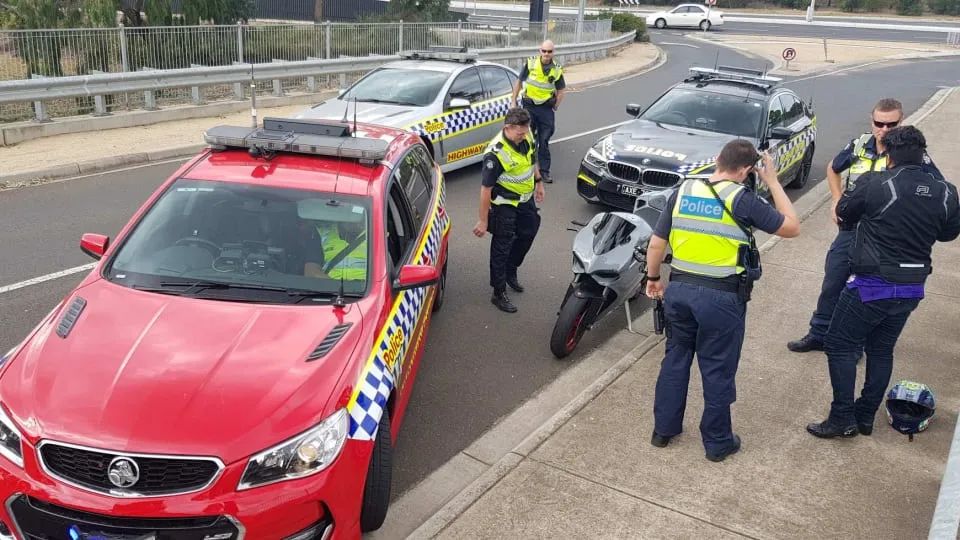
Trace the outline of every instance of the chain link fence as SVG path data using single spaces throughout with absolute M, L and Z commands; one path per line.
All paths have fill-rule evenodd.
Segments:
M 374 23 L 362 24 L 328 23 L 312 25 L 282 24 L 271 25 L 193 26 L 58 30 L 0 31 L 0 80 L 9 80 L 151 70 L 230 65 L 236 63 L 261 63 L 395 54 L 401 50 L 439 46 L 457 46 L 475 49 L 533 46 L 548 38 L 558 44 L 597 41 L 612 37 L 610 20 L 590 20 L 579 27 L 575 20 L 524 24 L 434 23 Z M 203 87 L 200 96 L 188 89 L 164 90 L 156 95 L 157 105 L 163 105 L 240 98 L 237 87 Z M 58 117 L 88 114 L 94 111 L 93 97 L 46 102 L 49 115 Z M 0 105 L 0 123 L 31 119 L 35 114 L 29 104 Z M 107 96 L 106 111 L 141 108 L 146 106 L 143 95 Z M 284 81 L 280 90 L 270 81 L 259 81 L 258 92 L 275 93 L 307 90 L 308 81 L 304 78 Z M 314 90 L 336 88 L 351 82 L 364 73 L 357 73 L 331 80 L 325 77 Z

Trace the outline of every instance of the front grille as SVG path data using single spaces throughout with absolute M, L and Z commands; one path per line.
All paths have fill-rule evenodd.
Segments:
M 139 480 L 121 491 L 135 495 L 154 496 L 184 493 L 196 491 L 211 483 L 220 470 L 219 462 L 209 458 L 193 458 L 132 456 L 79 448 L 52 443 L 41 445 L 40 452 L 43 464 L 50 473 L 64 480 L 85 488 L 104 493 L 116 492 L 119 488 L 111 482 L 109 476 L 109 466 L 115 458 L 126 456 L 135 463 L 139 470 Z
M 640 169 L 635 166 L 618 162 L 612 161 L 607 164 L 607 167 L 611 174 L 620 179 L 635 183 L 640 181 L 641 173 Z
M 655 170 L 645 170 L 643 173 L 643 184 L 650 186 L 664 188 L 670 188 L 679 184 L 682 178 L 680 174 L 665 171 Z
M 112 540 L 134 540 L 148 538 L 155 540 L 207 540 L 211 538 L 226 540 L 240 540 L 243 536 L 242 531 L 233 519 L 226 516 L 167 518 L 139 518 L 102 515 L 66 508 L 23 495 L 19 495 L 8 501 L 7 506 L 16 525 L 26 540 L 59 540 L 67 538 L 91 539 L 96 538 L 108 538 Z

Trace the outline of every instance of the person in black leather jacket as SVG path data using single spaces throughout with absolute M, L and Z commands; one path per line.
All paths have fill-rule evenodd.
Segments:
M 837 217 L 849 223 L 857 223 L 856 238 L 851 254 L 851 275 L 835 309 L 824 343 L 833 391 L 833 400 L 828 418 L 824 422 L 808 424 L 807 431 L 818 437 L 827 438 L 872 434 L 874 415 L 881 403 L 892 373 L 894 347 L 910 315 L 924 296 L 924 284 L 931 271 L 931 251 L 934 243 L 951 241 L 960 236 L 960 204 L 956 187 L 923 167 L 926 141 L 920 130 L 912 126 L 902 126 L 889 131 L 882 140 L 888 152 L 887 171 L 864 173 L 853 190 L 844 194 L 837 206 Z M 865 349 L 867 369 L 863 390 L 859 399 L 854 400 L 857 362 L 861 348 Z

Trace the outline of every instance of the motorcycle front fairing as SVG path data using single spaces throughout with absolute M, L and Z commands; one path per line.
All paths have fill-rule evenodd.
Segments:
M 636 247 L 647 243 L 652 233 L 652 228 L 645 220 L 631 213 L 621 212 L 604 212 L 596 215 L 580 230 L 574 240 L 573 253 L 575 278 L 574 283 L 575 292 L 578 296 L 604 298 L 606 305 L 625 295 L 634 293 L 642 277 L 640 263 L 634 259 L 633 254 Z

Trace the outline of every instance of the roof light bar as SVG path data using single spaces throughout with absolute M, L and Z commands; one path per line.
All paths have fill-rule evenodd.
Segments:
M 466 63 L 476 62 L 479 57 L 477 53 L 470 53 L 466 47 L 454 47 L 434 46 L 424 50 L 408 50 L 400 52 L 401 58 L 419 60 L 447 60 Z
M 385 158 L 389 145 L 387 141 L 377 138 L 351 136 L 350 127 L 346 123 L 264 118 L 264 127 L 256 129 L 225 125 L 213 127 L 204 132 L 204 141 L 211 146 L 221 149 L 234 148 L 255 149 L 276 152 L 284 152 L 377 161 Z
M 714 77 L 760 83 L 776 84 L 782 81 L 782 78 L 766 75 L 764 71 L 728 66 L 720 66 L 716 69 L 696 67 L 691 67 L 690 70 L 694 77 L 705 78 Z

